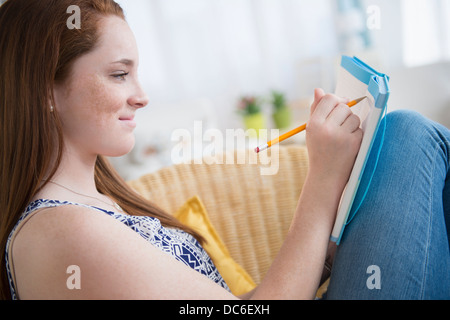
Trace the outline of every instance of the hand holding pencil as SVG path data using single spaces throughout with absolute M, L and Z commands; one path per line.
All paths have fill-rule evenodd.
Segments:
M 272 140 L 265 144 L 255 148 L 255 152 L 258 153 L 264 150 L 269 148 L 274 145 L 287 139 L 305 130 L 307 125 L 306 123 L 284 134 L 277 138 Z M 356 105 L 367 97 L 365 96 L 351 101 L 346 105 L 350 107 L 350 108 Z

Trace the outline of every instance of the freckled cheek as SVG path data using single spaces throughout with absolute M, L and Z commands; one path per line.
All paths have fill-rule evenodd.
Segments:
M 108 88 L 105 84 L 100 82 L 101 83 L 96 83 L 89 87 L 85 97 L 85 106 L 89 109 L 85 112 L 90 115 L 91 120 L 95 121 L 97 125 L 104 127 L 111 124 L 111 120 L 115 120 L 118 119 L 118 114 L 122 107 L 123 103 L 122 99 L 118 95 L 112 88 Z

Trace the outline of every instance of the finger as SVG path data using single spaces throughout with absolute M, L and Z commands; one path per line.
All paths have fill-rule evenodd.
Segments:
M 352 113 L 344 122 L 342 125 L 342 127 L 352 133 L 356 131 L 360 128 L 361 122 L 360 118 L 356 115 Z
M 322 122 L 326 120 L 330 114 L 339 103 L 345 103 L 347 100 L 332 94 L 326 94 L 320 101 L 315 108 L 314 112 L 311 116 L 311 117 L 315 117 L 319 122 Z
M 314 91 L 314 101 L 311 106 L 310 110 L 310 114 L 311 116 L 314 112 L 317 106 L 320 101 L 325 95 L 325 93 L 323 89 L 317 88 Z
M 350 109 L 347 105 L 343 103 L 339 103 L 330 113 L 327 118 L 327 120 L 334 124 L 338 126 L 340 126 L 345 122 L 348 117 L 352 115 L 352 111 Z

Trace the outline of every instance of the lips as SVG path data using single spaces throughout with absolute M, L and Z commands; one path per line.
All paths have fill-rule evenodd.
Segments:
M 119 118 L 119 120 L 124 121 L 133 121 L 134 119 L 134 115 L 130 116 L 123 116 Z
M 119 121 L 124 124 L 128 126 L 133 128 L 136 127 L 136 123 L 134 119 L 134 115 L 130 115 L 132 116 L 123 116 L 119 117 Z

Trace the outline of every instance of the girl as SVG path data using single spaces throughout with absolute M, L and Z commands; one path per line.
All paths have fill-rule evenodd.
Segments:
M 1 142 L 0 171 L 1 298 L 10 299 L 234 299 L 223 279 L 201 246 L 201 238 L 167 214 L 132 191 L 110 166 L 104 157 L 124 155 L 134 146 L 134 118 L 137 110 L 147 105 L 148 98 L 139 84 L 137 73 L 139 58 L 135 40 L 120 8 L 113 0 L 8 0 L 0 9 L 0 108 Z M 448 234 L 450 203 L 449 163 L 450 134 L 447 129 L 416 114 L 399 112 L 388 115 L 386 138 L 379 165 L 368 195 L 356 218 L 348 228 L 336 254 L 327 298 L 450 298 L 450 266 Z M 307 131 L 307 145 L 310 158 L 309 172 L 286 240 L 263 281 L 256 289 L 240 298 L 265 299 L 313 299 L 319 285 L 326 256 L 332 256 L 328 242 L 341 195 L 347 181 L 361 142 L 360 120 L 347 108 L 345 99 L 316 90 Z M 83 281 L 81 290 L 68 290 L 66 267 L 77 265 L 82 272 Z M 376 264 L 382 271 L 382 286 L 380 290 L 371 290 L 366 287 L 367 268 Z M 80 7 L 81 29 L 68 29 L 66 11 L 71 4 Z

